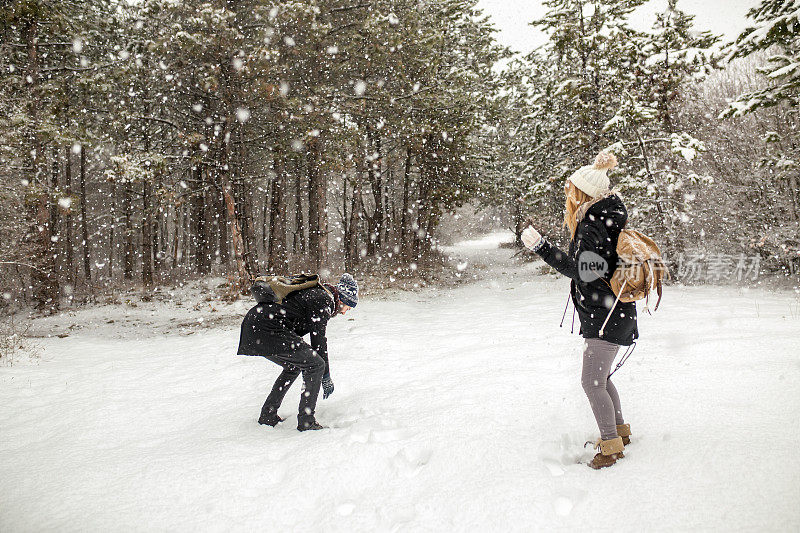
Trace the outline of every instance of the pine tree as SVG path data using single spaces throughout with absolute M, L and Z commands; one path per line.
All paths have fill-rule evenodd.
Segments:
M 692 218 L 690 202 L 686 200 L 690 188 L 706 186 L 712 179 L 691 171 L 691 164 L 701 152 L 705 151 L 705 145 L 690 131 L 682 131 L 677 105 L 692 84 L 702 79 L 714 68 L 716 61 L 712 48 L 720 38 L 707 32 L 698 32 L 693 26 L 693 18 L 677 8 L 677 0 L 670 0 L 665 11 L 659 14 L 651 32 L 637 36 L 633 43 L 630 73 L 639 83 L 633 84 L 623 92 L 617 113 L 604 126 L 605 131 L 618 137 L 611 149 L 618 153 L 631 156 L 618 174 L 621 189 L 633 194 L 629 206 L 632 210 L 634 223 L 638 223 L 642 229 L 662 235 L 665 247 L 670 255 L 679 252 L 686 240 L 680 238 L 681 226 Z
M 762 0 L 760 5 L 750 10 L 748 16 L 756 24 L 743 31 L 729 49 L 728 60 L 745 57 L 760 51 L 772 51 L 762 72 L 766 77 L 765 88 L 740 95 L 719 117 L 724 119 L 743 116 L 761 109 L 783 105 L 790 110 L 789 116 L 796 125 L 797 108 L 800 103 L 800 6 L 793 0 Z M 798 177 L 800 152 L 795 128 L 789 127 L 783 134 L 777 131 L 769 132 L 764 139 L 768 153 L 762 161 L 762 166 L 770 169 L 770 173 L 779 187 L 785 188 L 789 215 L 794 222 L 800 220 L 800 181 Z

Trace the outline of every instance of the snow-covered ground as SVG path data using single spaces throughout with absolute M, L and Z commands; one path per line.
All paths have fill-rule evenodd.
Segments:
M 567 279 L 536 275 L 542 263 L 518 264 L 496 243 L 507 235 L 496 235 L 450 248 L 467 276 L 482 263 L 490 268 L 482 280 L 459 287 L 364 299 L 354 312 L 329 323 L 329 342 L 336 392 L 318 406 L 318 419 L 332 428 L 303 434 L 294 430 L 299 379 L 280 412 L 291 418 L 276 429 L 257 425 L 256 415 L 280 368 L 264 359 L 235 356 L 239 319 L 247 303 L 194 309 L 197 314 L 229 317 L 202 328 L 188 328 L 170 307 L 138 307 L 137 327 L 124 327 L 133 318 L 124 306 L 89 309 L 35 326 L 61 332 L 66 319 L 82 326 L 70 329 L 68 338 L 41 338 L 43 354 L 39 363 L 0 368 L 0 531 L 291 531 L 522 531 L 556 529 L 607 531 L 678 530 L 798 531 L 800 527 L 800 301 L 795 293 L 725 287 L 668 287 L 659 313 L 640 317 L 641 340 L 629 362 L 614 376 L 634 436 L 625 458 L 612 468 L 596 472 L 579 463 L 592 457 L 582 444 L 598 434 L 580 383 L 580 338 L 559 325 L 568 289 Z

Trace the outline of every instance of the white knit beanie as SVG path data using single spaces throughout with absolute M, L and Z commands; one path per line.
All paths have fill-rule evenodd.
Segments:
M 593 198 L 600 197 L 610 189 L 610 181 L 607 175 L 608 170 L 615 168 L 617 165 L 617 160 L 614 154 L 609 152 L 600 152 L 597 156 L 593 165 L 585 166 L 580 168 L 568 178 L 576 187 Z

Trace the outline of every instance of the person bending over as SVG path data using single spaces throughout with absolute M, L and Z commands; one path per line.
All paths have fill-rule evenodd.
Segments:
M 336 285 L 309 283 L 310 287 L 294 290 L 280 300 L 265 281 L 256 281 L 251 290 L 259 304 L 249 310 L 242 323 L 238 354 L 263 357 L 281 366 L 283 370 L 274 384 L 262 408 L 258 423 L 275 427 L 282 420 L 278 415 L 278 410 L 287 391 L 302 372 L 304 384 L 300 399 L 297 430 L 301 431 L 324 429 L 315 419 L 315 408 L 321 386 L 326 399 L 333 393 L 334 385 L 331 377 L 326 335 L 327 322 L 334 316 L 346 313 L 358 304 L 358 284 L 350 274 L 344 273 Z M 304 335 L 311 335 L 309 344 L 302 339 Z

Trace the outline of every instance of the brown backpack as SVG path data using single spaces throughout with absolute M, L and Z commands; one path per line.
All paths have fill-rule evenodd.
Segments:
M 287 276 L 268 275 L 258 277 L 253 280 L 251 292 L 255 298 L 259 303 L 273 302 L 282 303 L 283 299 L 293 292 L 321 285 L 318 275 L 302 273 L 297 275 Z
M 662 258 L 660 249 L 652 239 L 638 231 L 630 229 L 625 229 L 620 232 L 616 250 L 619 258 L 618 266 L 614 272 L 609 284 L 619 301 L 627 303 L 643 299 L 649 304 L 649 294 L 655 289 L 658 296 L 654 311 L 658 309 L 662 295 L 662 280 L 665 276 L 669 280 L 669 272 Z
M 640 232 L 630 229 L 625 229 L 620 232 L 617 247 L 617 253 L 619 258 L 618 265 L 613 274 L 610 282 L 606 282 L 617 297 L 600 329 L 600 335 L 602 336 L 606 325 L 614 309 L 619 301 L 627 303 L 639 300 L 646 299 L 645 311 L 650 312 L 648 306 L 650 293 L 655 289 L 658 297 L 654 311 L 658 309 L 662 295 L 662 280 L 666 274 L 669 280 L 669 272 L 661 256 L 660 250 L 653 240 Z

